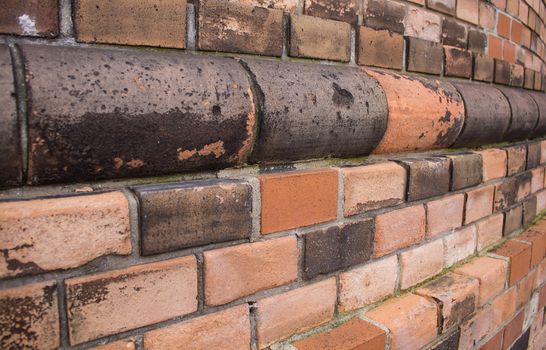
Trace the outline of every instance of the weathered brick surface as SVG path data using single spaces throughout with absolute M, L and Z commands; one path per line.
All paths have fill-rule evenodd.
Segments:
M 357 22 L 359 12 L 359 2 L 355 0 L 338 1 L 332 0 L 309 0 L 305 2 L 305 14 L 316 17 L 336 20 L 354 24 L 358 23 Z
M 517 307 L 519 308 L 525 305 L 531 298 L 536 281 L 537 274 L 537 270 L 533 270 L 525 277 L 524 277 L 517 287 Z
M 495 29 L 496 19 L 496 10 L 495 6 L 489 3 L 490 2 L 480 1 L 479 4 L 479 25 L 482 27 L 493 31 Z
M 523 223 L 522 221 L 523 227 L 526 227 L 530 225 L 535 218 L 537 214 L 537 200 L 536 196 L 532 196 L 528 198 L 523 202 Z
M 495 66 L 494 81 L 496 84 L 509 85 L 510 79 L 510 65 L 508 62 L 498 59 L 495 58 Z
M 442 17 L 434 12 L 428 11 L 415 7 L 409 7 L 408 12 L 404 20 L 405 28 L 404 35 L 410 37 L 418 38 L 427 41 L 438 43 L 440 42 L 441 34 L 442 28 L 441 30 Z M 428 54 L 423 57 L 428 58 Z M 441 52 L 441 45 L 440 50 Z
M 546 170 L 542 167 L 535 169 L 531 171 L 531 193 L 535 193 L 542 190 L 544 187 L 545 171 Z
M 404 35 L 404 19 L 406 16 L 407 8 L 404 4 L 390 0 L 371 0 L 367 2 L 366 11 L 362 14 L 364 15 L 363 19 L 365 25 L 378 30 L 387 30 Z
M 531 188 L 532 176 L 531 172 L 525 172 L 519 174 L 515 176 L 516 182 L 516 198 L 518 202 L 520 202 L 525 198 L 531 194 Z
M 190 247 L 247 238 L 250 236 L 252 228 L 251 212 L 252 208 L 252 189 L 247 183 L 236 181 L 204 181 L 170 185 L 154 185 L 135 188 L 139 201 L 141 242 L 143 255 L 155 254 Z
M 455 9 L 456 1 L 454 0 L 427 0 L 427 7 L 431 9 L 433 9 L 440 12 L 454 16 L 456 8 Z
M 382 140 L 374 151 L 376 153 L 389 153 L 421 150 L 435 148 L 449 147 L 454 141 L 462 128 L 464 116 L 464 107 L 462 99 L 453 86 L 447 82 L 380 72 L 366 71 L 377 79 L 385 92 L 388 106 L 388 125 Z M 431 102 L 425 105 L 418 102 L 424 99 Z
M 153 46 L 179 48 L 185 48 L 186 26 L 186 0 L 171 0 L 158 2 L 151 0 L 137 1 L 123 1 L 107 2 L 96 0 L 75 0 L 74 5 L 74 16 L 77 41 L 88 42 Z
M 465 220 L 465 224 L 470 223 L 485 217 L 492 213 L 494 194 L 494 186 L 486 186 L 470 191 L 466 193 Z
M 473 79 L 486 82 L 492 82 L 494 77 L 494 59 L 490 57 L 483 54 L 478 54 L 474 56 L 474 72 Z
M 465 25 L 461 23 L 450 17 L 444 17 L 442 23 L 442 40 L 443 44 L 456 47 L 463 48 L 463 49 L 467 47 L 467 43 L 468 31 Z
M 526 68 L 524 70 L 524 88 L 532 90 L 533 89 L 534 81 L 534 76 L 535 72 L 532 69 Z
M 456 47 L 444 46 L 444 53 L 445 57 L 444 68 L 444 72 L 446 76 L 451 76 L 465 78 L 470 78 L 472 75 L 472 64 L 473 60 L 471 51 L 462 49 Z
M 395 69 L 402 69 L 403 65 L 404 40 L 402 35 L 386 30 L 376 30 L 369 27 L 359 26 L 359 33 L 358 58 L 358 65 L 372 66 Z
M 188 256 L 180 258 L 149 264 L 130 267 L 126 269 L 73 278 L 65 280 L 70 343 L 73 345 L 113 334 L 166 320 L 171 318 L 188 314 L 197 310 L 197 269 L 195 256 Z
M 527 92 L 536 103 L 538 108 L 539 114 L 539 119 L 536 127 L 534 131 L 533 136 L 537 136 L 542 135 L 546 133 L 546 97 L 544 93 L 534 92 Z M 541 163 L 544 163 L 544 157 L 546 157 L 546 151 L 541 151 Z M 543 144 L 544 142 L 540 143 Z M 544 148 L 544 146 L 541 147 Z
M 495 250 L 495 254 L 507 257 L 510 261 L 510 268 L 509 285 L 511 286 L 523 278 L 527 273 L 529 271 L 531 259 L 531 246 L 530 244 L 513 240 L 509 240 L 502 245 L 502 246 Z
M 472 51 L 472 52 L 476 54 L 485 53 L 485 52 L 487 45 L 487 38 L 486 34 L 482 31 L 471 28 L 468 32 L 468 49 Z
M 112 342 L 94 347 L 89 348 L 95 350 L 135 350 L 136 348 L 135 341 L 131 338 L 127 338 L 129 339 L 124 339 Z
M 425 236 L 425 224 L 426 222 L 424 205 L 417 205 L 378 215 L 375 220 L 375 228 L 374 257 L 382 256 L 402 248 L 412 245 L 421 241 Z
M 524 350 L 528 349 L 530 333 L 530 329 L 527 329 L 514 343 L 511 349 L 512 350 Z M 545 337 L 544 332 L 543 330 L 542 335 L 544 337 Z M 544 338 L 543 338 L 539 340 L 542 342 Z
M 12 0 L 5 0 L 2 4 L 3 10 L 0 14 L 0 31 L 1 33 L 31 36 L 56 37 L 59 33 L 58 5 L 57 0 L 32 0 L 28 1 Z
M 462 224 L 465 198 L 463 194 L 456 194 L 426 203 L 427 217 L 427 237 L 432 237 L 449 230 L 460 227 Z
M 524 69 L 522 65 L 512 64 L 511 63 L 510 74 L 510 85 L 512 86 L 519 87 L 523 87 L 524 77 Z
M 487 306 L 480 310 L 469 320 L 463 323 L 460 328 L 461 330 L 459 342 L 459 349 L 469 349 L 473 348 L 477 345 L 493 332 L 495 327 L 491 316 L 492 310 L 492 306 Z M 500 332 L 500 344 L 502 341 L 502 329 Z
M 516 145 L 518 146 L 506 147 L 505 149 L 507 153 L 507 175 L 510 176 L 521 172 L 525 170 L 526 166 L 526 149 L 525 145 Z
M 192 319 L 187 321 L 147 332 L 144 336 L 144 347 L 151 350 L 166 349 L 173 349 L 183 346 L 189 347 L 191 349 L 211 349 L 220 348 L 228 350 L 237 350 L 250 349 L 250 323 L 248 306 L 245 304 Z
M 516 203 L 517 189 L 517 182 L 515 178 L 508 178 L 501 183 L 496 185 L 495 184 L 494 210 L 497 211 L 509 208 Z
M 390 257 L 372 262 L 363 266 L 341 273 L 339 279 L 339 311 L 346 312 L 360 308 L 378 301 L 385 297 L 394 293 L 397 284 L 398 276 L 398 261 L 396 256 L 390 256 Z
M 449 267 L 466 258 L 474 253 L 476 249 L 476 243 L 477 231 L 475 225 L 470 225 L 458 230 L 443 238 L 445 252 L 444 257 L 445 266 Z
M 442 240 L 436 240 L 418 247 L 400 253 L 400 288 L 405 289 L 409 288 L 437 274 L 442 270 L 444 265 L 443 248 Z
M 489 301 L 493 297 L 503 290 L 506 282 L 506 273 L 508 268 L 508 264 L 506 261 L 489 257 L 480 257 L 456 269 L 455 272 L 461 274 L 479 279 L 480 280 L 479 305 L 483 305 Z
M 457 5 L 456 14 L 458 18 L 471 23 L 475 24 L 479 24 L 479 4 L 478 0 L 458 0 Z
M 520 140 L 529 137 L 533 132 L 538 120 L 538 111 L 537 106 L 528 93 L 521 89 L 507 88 L 501 88 L 501 90 L 508 100 L 511 106 L 512 114 L 512 121 L 504 137 L 505 141 L 511 141 Z
M 406 349 L 411 350 L 420 348 L 434 339 L 437 331 L 437 308 L 434 302 L 419 296 L 412 294 L 406 294 L 404 296 L 390 300 L 370 311 L 365 316 L 386 326 L 391 332 L 391 349 L 396 350 Z
M 494 328 L 497 328 L 507 321 L 512 317 L 516 310 L 516 300 L 517 288 L 511 288 L 493 300 L 491 304 L 492 313 L 490 316 L 493 320 Z
M 408 71 L 415 72 L 433 74 L 440 74 L 442 71 L 443 54 L 442 45 L 439 43 L 418 38 L 408 36 L 407 41 L 408 51 L 407 49 L 408 56 L 407 67 Z
M 527 144 L 527 159 L 526 168 L 528 169 L 532 169 L 538 167 L 541 163 L 541 146 L 540 142 L 533 142 Z
M 505 327 L 503 337 L 503 350 L 509 349 L 516 339 L 521 335 L 523 326 L 524 315 L 524 311 L 520 311 L 509 324 Z
M 57 349 L 60 345 L 60 332 L 56 284 L 53 282 L 42 282 L 9 289 L 4 289 L 0 291 L 0 310 L 2 310 L 0 317 L 0 347 L 3 349 Z
M 371 257 L 374 237 L 372 220 L 368 219 L 362 221 L 333 226 L 328 228 L 308 233 L 304 235 L 304 271 L 306 279 L 312 279 L 318 275 L 331 272 L 368 261 Z
M 451 190 L 458 190 L 477 185 L 482 182 L 482 172 L 483 164 L 481 156 L 475 153 L 466 153 L 462 154 L 456 154 L 447 156 L 451 161 Z
M 540 229 L 536 229 L 532 227 L 523 233 L 515 238 L 521 241 L 527 242 L 532 245 L 531 252 L 531 259 L 530 266 L 533 267 L 537 265 L 541 262 L 544 257 L 546 253 L 546 232 Z
M 297 332 L 301 332 L 329 321 L 333 317 L 336 300 L 336 282 L 334 277 L 326 280 L 260 300 L 256 304 L 256 316 L 258 347 L 262 349 L 277 341 L 281 340 Z
M 212 57 L 205 60 L 199 57 L 136 50 L 129 53 L 122 50 L 28 45 L 23 47 L 26 65 L 27 88 L 31 97 L 29 112 L 29 182 L 36 183 L 88 180 L 164 174 L 202 169 L 221 168 L 245 162 L 254 132 L 255 119 L 248 78 L 241 66 L 232 60 Z
M 501 178 L 506 176 L 507 164 L 507 154 L 505 150 L 501 149 L 488 149 L 476 152 L 481 155 L 483 164 L 483 181 L 488 181 L 494 179 Z
M 497 68 L 496 66 L 497 64 L 496 60 L 501 60 L 503 56 L 503 51 L 502 53 L 503 47 L 503 40 L 500 38 L 489 33 L 487 43 L 488 52 L 488 56 L 494 59 L 495 59 L 495 73 Z
M 477 235 L 477 250 L 479 251 L 493 244 L 501 239 L 503 234 L 503 224 L 504 218 L 502 213 L 498 213 L 491 216 L 481 221 L 476 223 Z
M 409 174 L 408 181 L 408 190 L 407 197 L 408 201 L 419 200 L 447 193 L 450 185 L 450 159 L 438 157 L 436 158 L 410 159 L 403 160 L 399 163 L 405 166 Z
M 401 166 L 393 162 L 387 162 L 364 166 L 343 168 L 342 171 L 344 178 L 344 212 L 345 216 L 357 214 L 362 212 L 400 204 L 404 201 L 406 192 L 406 170 Z
M 460 324 L 464 319 L 475 311 L 477 305 L 479 292 L 479 282 L 477 279 L 453 273 L 450 273 L 425 285 L 416 290 L 416 293 L 425 296 L 432 298 L 437 301 L 439 306 L 442 317 L 442 331 L 444 332 L 452 327 Z
M 384 92 L 378 82 L 357 68 L 341 67 L 329 65 L 290 63 L 283 61 L 245 60 L 263 94 L 261 104 L 260 136 L 254 147 L 251 159 L 254 162 L 284 162 L 291 160 L 322 158 L 327 156 L 340 157 L 360 156 L 371 153 L 380 141 L 386 128 L 388 111 Z M 287 135 L 299 135 L 296 137 L 287 137 Z
M 233 2 L 214 0 L 200 1 L 198 13 L 198 46 L 200 50 L 250 53 L 271 56 L 282 56 L 282 31 L 283 11 L 278 9 L 272 9 Z
M 292 237 L 284 237 L 282 238 L 248 244 L 244 244 L 220 249 L 211 250 L 204 253 L 204 267 L 205 303 L 210 306 L 221 305 L 244 296 L 252 294 L 262 290 L 282 285 L 294 281 L 297 277 L 298 253 L 296 239 Z
M 338 171 L 330 169 L 324 170 L 265 175 L 259 176 L 261 187 L 261 232 L 265 234 L 336 219 L 337 209 L 338 181 Z
M 509 63 L 510 76 L 509 77 L 510 80 L 508 84 L 510 84 L 511 80 L 511 75 L 512 67 L 516 60 L 516 46 L 512 43 L 504 40 L 503 45 L 503 59 Z
M 460 330 L 456 329 L 458 330 L 456 330 L 446 337 L 440 340 L 440 342 L 431 347 L 431 350 L 449 350 L 458 349 L 459 346 Z
M 0 262 L 0 278 L 40 273 L 46 271 L 79 267 L 101 256 L 112 254 L 127 255 L 131 253 L 131 244 L 128 201 L 120 191 L 103 194 L 7 202 L 0 203 L 0 246 L 3 252 Z
M 521 205 L 513 208 L 505 212 L 504 227 L 503 234 L 506 236 L 510 235 L 513 232 L 522 228 L 522 217 L 523 211 Z
M 304 57 L 343 61 L 348 63 L 350 56 L 350 25 L 347 23 L 302 15 L 291 15 L 290 48 L 290 56 L 299 57 Z

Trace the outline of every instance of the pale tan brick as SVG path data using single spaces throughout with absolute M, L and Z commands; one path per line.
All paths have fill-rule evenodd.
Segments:
M 483 305 L 488 302 L 491 298 L 499 293 L 504 289 L 506 282 L 508 263 L 506 261 L 489 257 L 480 257 L 456 269 L 454 272 L 476 278 L 480 280 L 480 287 L 479 304 Z
M 137 348 L 133 339 L 121 339 L 123 340 L 116 341 L 102 345 L 90 348 L 93 350 L 134 350 Z
M 475 152 L 482 156 L 483 164 L 483 181 L 486 181 L 506 176 L 507 162 L 507 156 L 505 151 L 500 149 L 488 149 L 483 151 Z
M 462 225 L 464 205 L 464 194 L 457 194 L 426 203 L 427 215 L 427 237 L 432 237 L 446 231 L 460 227 Z
M 405 28 L 404 35 L 407 36 L 414 37 L 429 41 L 440 42 L 442 28 L 441 27 L 441 16 L 435 13 L 419 8 L 414 7 L 409 9 L 404 20 Z
M 441 272 L 444 265 L 443 247 L 442 240 L 436 240 L 404 252 L 400 253 L 400 288 L 405 289 L 425 280 Z
M 494 190 L 494 186 L 488 186 L 467 192 L 466 195 L 465 223 L 466 224 L 470 223 L 485 217 L 491 214 L 493 209 Z
M 544 187 L 544 176 L 545 172 L 543 167 L 539 167 L 531 171 L 532 176 L 531 181 L 531 193 L 535 193 L 543 189 Z
M 501 240 L 503 231 L 503 222 L 504 218 L 502 213 L 498 213 L 476 223 L 477 233 L 477 250 L 479 251 Z
M 541 212 L 542 210 L 546 209 L 546 190 L 541 190 L 543 191 L 539 191 L 536 195 L 537 199 L 537 213 Z
M 461 325 L 461 330 L 459 342 L 459 349 L 473 349 L 475 345 L 476 345 L 492 333 L 494 326 L 493 318 L 491 317 L 492 307 L 489 305 L 478 311 L 474 317 Z
M 476 249 L 476 240 L 477 235 L 475 226 L 471 225 L 458 230 L 443 238 L 445 253 L 444 252 L 445 267 L 449 267 L 466 258 L 474 253 Z

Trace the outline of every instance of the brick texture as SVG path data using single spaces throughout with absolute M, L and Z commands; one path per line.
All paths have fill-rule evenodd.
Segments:
M 480 280 L 479 305 L 483 305 L 489 301 L 493 297 L 503 290 L 506 282 L 506 275 L 508 267 L 508 263 L 502 260 L 489 257 L 480 257 L 456 269 L 455 272 L 468 276 L 476 278 Z
M 445 59 L 444 72 L 446 76 L 451 76 L 465 78 L 470 78 L 472 75 L 472 52 L 468 50 L 465 50 L 455 47 L 444 46 L 444 53 Z
M 395 33 L 404 34 L 404 21 L 407 12 L 407 8 L 404 4 L 390 0 L 368 0 L 366 11 L 364 13 L 364 24 L 369 27 L 379 30 L 388 30 Z
M 305 4 L 305 14 L 312 16 L 346 22 L 352 24 L 356 24 L 359 11 L 359 2 L 356 0 L 350 0 L 341 2 L 333 0 L 308 0 Z
M 452 229 L 462 226 L 464 205 L 464 195 L 460 194 L 449 196 L 426 203 L 427 215 L 427 237 L 431 237 Z
M 451 161 L 452 169 L 451 190 L 457 190 L 477 185 L 482 182 L 482 171 L 483 163 L 480 154 L 470 153 L 463 154 L 449 155 L 448 157 Z
M 415 72 L 433 74 L 439 75 L 442 71 L 443 54 L 442 45 L 435 42 L 412 37 L 408 37 L 407 41 L 408 49 L 408 60 L 407 67 L 408 71 Z
M 405 289 L 409 288 L 416 284 L 421 282 L 437 274 L 442 271 L 444 265 L 443 248 L 442 240 L 437 240 L 400 253 L 400 269 L 401 273 L 400 278 L 400 288 Z
M 475 225 L 470 225 L 458 230 L 443 238 L 445 253 L 445 266 L 447 267 L 451 266 L 473 254 L 476 248 L 476 238 L 477 234 Z
M 401 161 L 401 164 L 405 166 L 409 174 L 408 181 L 408 187 L 407 200 L 411 201 L 423 199 L 447 193 L 450 186 L 450 163 L 449 159 L 443 158 L 427 158 L 423 159 L 410 159 Z
M 475 80 L 487 82 L 492 82 L 494 77 L 494 59 L 485 55 L 481 54 L 477 54 L 474 58 L 474 72 L 473 79 Z
M 501 239 L 503 234 L 503 222 L 504 220 L 502 212 L 491 216 L 481 221 L 476 223 L 477 233 L 477 250 L 479 251 L 495 243 Z
M 486 186 L 488 187 L 483 187 L 470 191 L 466 193 L 465 220 L 465 224 L 473 222 L 485 217 L 492 213 L 494 194 L 494 186 Z
M 505 150 L 497 149 L 488 149 L 482 151 L 476 152 L 481 155 L 483 163 L 483 181 L 488 181 L 490 180 L 504 177 L 506 175 L 507 163 L 507 155 Z
M 475 24 L 479 24 L 479 4 L 478 0 L 458 0 L 457 3 L 457 8 L 456 13 L 457 17 L 465 21 Z
M 369 27 L 359 26 L 358 65 L 374 66 L 378 67 L 396 69 L 402 69 L 403 63 L 404 40 L 402 35 L 386 30 L 376 30 Z
M 510 266 L 509 285 L 512 286 L 524 277 L 529 271 L 531 259 L 531 245 L 526 243 L 520 242 L 513 240 L 509 240 L 499 248 L 495 250 L 495 254 L 507 257 L 510 261 Z
M 0 16 L 0 33 L 15 34 L 29 36 L 35 36 L 54 37 L 59 34 L 59 28 L 58 7 L 57 0 L 32 0 L 28 1 L 12 0 L 3 1 L 3 10 Z
M 467 43 L 468 31 L 466 26 L 460 22 L 452 18 L 448 17 L 444 17 L 442 23 L 442 41 L 444 45 L 448 45 L 465 49 L 467 47 Z
M 542 230 L 538 230 L 533 228 L 530 228 L 520 235 L 515 238 L 518 240 L 523 241 L 528 243 L 532 245 L 531 252 L 531 267 L 538 265 L 542 260 L 546 254 L 546 232 Z

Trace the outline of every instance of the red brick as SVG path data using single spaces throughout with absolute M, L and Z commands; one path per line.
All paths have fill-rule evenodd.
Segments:
M 450 273 L 435 280 L 416 290 L 416 293 L 434 299 L 438 303 L 442 317 L 442 332 L 444 333 L 452 327 L 460 324 L 464 319 L 475 311 L 477 305 L 479 292 L 479 281 L 474 278 L 453 273 Z
M 377 215 L 375 222 L 375 233 L 374 256 L 377 257 L 382 256 L 397 250 L 417 243 L 423 240 L 425 236 L 425 226 L 426 222 L 425 215 L 425 210 L 422 204 L 388 212 L 383 214 Z
M 524 1 L 520 1 L 519 3 L 519 7 L 518 16 L 521 21 L 526 24 L 528 20 L 529 7 Z
M 0 259 L 0 278 L 19 275 L 34 274 L 47 271 L 79 267 L 101 256 L 112 254 L 119 255 L 127 255 L 131 253 L 131 244 L 128 201 L 121 192 L 104 193 L 104 194 L 0 203 L 0 246 L 4 252 Z
M 477 250 L 479 251 L 493 244 L 502 239 L 503 229 L 503 213 L 499 213 L 491 216 L 477 223 L 476 222 L 477 232 Z
M 196 260 L 193 255 L 180 258 L 91 275 L 66 280 L 68 317 L 70 343 L 73 345 L 128 330 L 144 326 L 191 313 L 197 310 L 197 271 Z
M 387 335 L 383 330 L 376 326 L 357 317 L 356 317 L 342 325 L 331 330 L 315 335 L 303 340 L 298 341 L 293 344 L 296 349 L 301 350 L 334 350 L 351 349 L 384 350 L 387 340 Z
M 510 38 L 510 17 L 509 17 L 504 14 L 499 12 L 498 14 L 497 23 L 497 33 L 501 36 L 508 39 Z
M 136 346 L 134 340 L 135 339 L 124 339 L 105 344 L 90 348 L 90 349 L 95 350 L 135 350 Z
M 545 209 L 546 209 L 546 190 L 542 190 L 538 192 L 537 192 L 536 196 L 537 200 L 537 213 L 539 213 Z
M 497 328 L 508 321 L 514 314 L 516 310 L 516 288 L 511 288 L 493 300 L 491 304 L 492 310 L 490 317 L 493 319 L 494 328 Z
M 488 36 L 488 55 L 496 59 L 502 59 L 503 55 L 502 48 L 502 39 L 490 34 Z
M 517 338 L 521 335 L 523 326 L 524 316 L 524 312 L 520 310 L 520 313 L 506 326 L 504 330 L 503 341 L 503 345 L 502 349 L 505 350 L 509 348 Z
M 336 282 L 334 277 L 323 281 L 296 289 L 258 301 L 256 304 L 257 312 L 257 329 L 258 347 L 262 349 L 297 332 L 301 332 L 327 322 L 333 318 L 336 301 Z
M 406 186 L 406 170 L 401 166 L 393 162 L 387 162 L 378 164 L 356 167 L 348 167 L 341 170 L 344 176 L 344 215 L 348 216 L 371 210 L 397 205 L 403 202 L 405 198 Z
M 165 327 L 150 331 L 144 334 L 144 346 L 147 350 L 174 349 L 184 346 L 194 349 L 214 349 L 237 350 L 250 349 L 250 330 L 251 328 L 247 303 L 224 310 Z
M 107 2 L 98 0 L 75 0 L 74 5 L 74 16 L 77 40 L 83 42 L 109 43 L 114 44 L 141 45 L 178 48 L 185 48 L 186 24 L 186 0 L 170 0 L 158 2 L 153 0 L 134 1 L 128 0 Z
M 297 57 L 305 57 L 348 62 L 350 58 L 350 25 L 347 23 L 302 15 L 291 15 L 290 56 Z
M 366 5 L 366 10 L 363 14 L 363 21 L 366 26 L 379 30 L 388 30 L 395 33 L 404 34 L 404 22 L 407 12 L 408 5 L 391 0 L 369 0 Z
M 457 194 L 426 203 L 427 219 L 427 237 L 432 237 L 452 229 L 460 227 L 462 225 L 464 204 L 464 194 Z
M 204 253 L 204 265 L 205 303 L 212 306 L 224 304 L 244 296 L 253 294 L 261 290 L 276 287 L 294 281 L 297 277 L 298 254 L 296 238 L 290 236 L 266 241 L 240 245 L 208 251 Z
M 522 24 L 516 21 L 512 20 L 511 35 L 511 39 L 516 43 L 521 43 L 522 39 L 522 28 L 523 30 Z
M 541 263 L 539 265 L 537 269 L 537 273 L 535 287 L 537 287 L 541 285 L 545 282 L 546 282 L 546 259 L 543 259 Z
M 506 275 L 508 267 L 508 263 L 506 261 L 489 257 L 480 257 L 456 269 L 454 272 L 476 278 L 480 280 L 480 286 L 479 305 L 483 305 L 489 301 L 492 297 L 496 295 L 504 289 L 506 282 Z
M 480 342 L 492 333 L 495 327 L 493 320 L 491 316 L 492 310 L 492 306 L 487 306 L 477 312 L 474 317 L 461 325 L 461 332 L 459 342 L 459 349 L 472 349 Z
M 451 76 L 465 78 L 471 78 L 472 74 L 472 65 L 473 59 L 472 52 L 468 50 L 461 49 L 456 47 L 444 46 L 445 63 L 444 68 L 444 72 L 446 76 Z
M 511 63 L 515 63 L 516 61 L 515 45 L 514 44 L 507 41 L 504 41 L 503 46 L 503 59 L 508 62 Z
M 1 312 L 0 321 L 0 348 L 5 349 L 57 349 L 60 345 L 60 325 L 58 312 L 56 284 L 51 281 L 47 282 L 32 284 L 14 288 L 0 290 L 0 308 Z
M 505 10 L 506 8 L 506 0 L 492 0 L 492 4 L 494 4 L 498 9 Z
M 261 230 L 263 234 L 286 230 L 336 219 L 337 213 L 338 179 L 338 172 L 331 169 L 324 170 L 295 172 L 283 174 L 275 174 L 259 176 L 261 187 Z
M 512 15 L 514 16 L 518 16 L 519 5 L 518 4 L 519 1 L 517 0 L 507 0 L 506 7 L 507 12 Z
M 501 350 L 503 337 L 503 331 L 501 330 L 490 339 L 481 347 L 480 346 L 479 350 Z
M 478 0 L 457 0 L 457 16 L 458 18 L 474 24 L 479 24 L 479 5 Z
M 386 30 L 375 30 L 369 27 L 359 26 L 358 65 L 372 66 L 395 69 L 402 69 L 403 63 L 404 40 L 402 35 Z
M 366 313 L 366 317 L 386 326 L 391 331 L 391 350 L 409 350 L 418 349 L 435 339 L 437 332 L 437 308 L 435 303 L 423 297 L 412 294 L 406 294 L 406 295 L 390 300 L 370 311 Z
M 509 240 L 502 245 L 502 246 L 495 250 L 495 254 L 509 258 L 510 262 L 510 270 L 509 285 L 512 286 L 526 275 L 530 268 L 531 254 L 531 244 L 520 242 L 513 240 Z
M 451 266 L 473 254 L 476 249 L 476 240 L 477 234 L 475 225 L 471 225 L 460 229 L 451 234 L 444 237 L 443 239 L 445 252 L 444 254 L 445 266 L 447 267 Z
M 2 10 L 0 13 L 0 33 L 24 35 L 27 36 L 35 36 L 56 37 L 59 33 L 59 27 L 58 4 L 57 0 L 28 0 L 24 1 L 18 0 L 4 0 L 2 3 Z
M 537 265 L 541 262 L 544 257 L 546 253 L 546 231 L 532 227 L 514 239 L 525 242 L 531 245 L 531 259 L 530 266 L 533 267 Z
M 517 307 L 523 307 L 531 298 L 532 293 L 537 279 L 537 270 L 533 270 L 517 285 Z
M 496 18 L 496 10 L 494 6 L 489 3 L 485 1 L 480 1 L 479 10 L 479 23 L 481 27 L 491 30 L 495 30 Z
M 400 253 L 400 286 L 402 289 L 406 289 L 431 277 L 441 272 L 444 265 L 443 248 L 443 244 L 441 240 L 437 240 L 432 242 L 431 242 L 404 252 Z
M 494 190 L 494 186 L 488 186 L 473 190 L 466 193 L 465 221 L 465 225 L 485 217 L 492 214 L 493 206 Z

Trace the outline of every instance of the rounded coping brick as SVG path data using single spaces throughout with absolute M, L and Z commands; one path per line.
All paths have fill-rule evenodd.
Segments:
M 533 136 L 542 136 L 546 134 L 546 94 L 542 92 L 526 92 L 535 102 L 537 106 L 538 110 L 539 118 L 536 126 L 532 135 Z
M 482 85 L 457 83 L 452 83 L 463 98 L 466 114 L 462 131 L 453 145 L 455 147 L 473 147 L 485 144 L 496 143 L 501 141 L 510 124 L 511 112 L 509 103 L 505 96 L 496 88 Z
M 522 89 L 499 87 L 499 90 L 506 96 L 511 107 L 511 123 L 503 138 L 503 141 L 515 141 L 524 139 L 530 137 L 534 131 L 538 121 L 539 113 L 537 105 L 527 92 Z
M 252 92 L 247 74 L 235 60 L 220 58 L 207 58 L 169 53 L 154 53 L 141 50 L 126 50 L 25 45 L 21 47 L 24 55 L 29 102 L 29 183 L 44 183 L 165 174 L 198 170 L 223 168 L 244 163 L 252 146 L 255 123 Z
M 286 62 L 245 60 L 244 64 L 250 69 L 260 90 L 258 94 L 261 111 L 260 115 L 259 136 L 251 160 L 255 162 L 275 162 L 326 157 L 330 156 L 341 157 L 369 155 L 379 142 L 387 126 L 387 103 L 385 95 L 377 81 L 356 68 Z
M 369 74 L 378 79 L 386 94 L 389 111 L 389 122 L 384 136 L 374 153 L 379 154 L 406 151 L 413 151 L 426 150 L 449 147 L 455 141 L 463 126 L 465 112 L 462 98 L 454 87 L 448 82 L 398 74 L 366 70 Z

